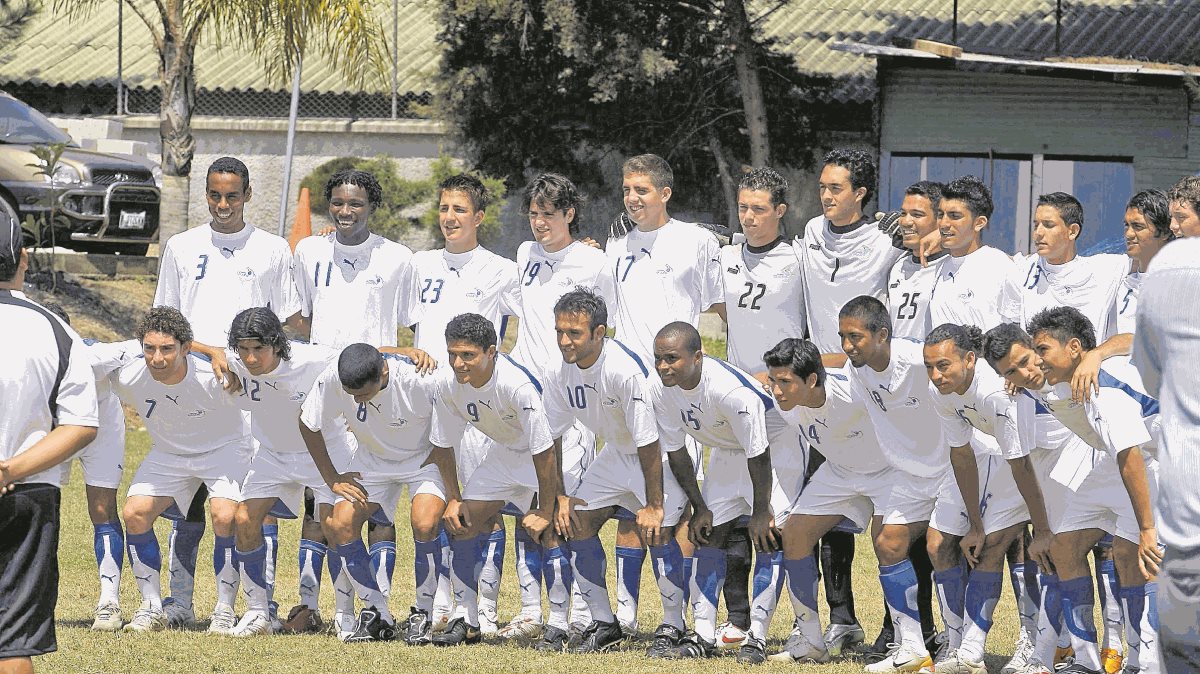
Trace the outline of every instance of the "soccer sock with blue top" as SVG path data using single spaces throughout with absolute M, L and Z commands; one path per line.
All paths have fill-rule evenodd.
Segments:
M 343 565 L 343 575 L 348 577 L 356 593 L 366 606 L 375 608 L 384 622 L 389 624 L 396 622 L 389 609 L 387 598 L 377 584 L 375 571 L 372 567 L 371 558 L 366 547 L 361 539 L 357 539 L 337 546 L 337 553 Z
M 263 577 L 266 584 L 267 598 L 271 616 L 274 617 L 277 612 L 277 605 L 274 599 L 275 579 L 278 556 L 278 524 L 263 524 L 262 531 L 266 551 Z
M 217 582 L 217 603 L 232 608 L 236 600 L 240 580 L 240 576 L 235 551 L 235 545 L 234 536 L 215 536 L 213 556 L 214 572 Z
M 612 622 L 615 618 L 612 611 L 606 584 L 607 562 L 605 551 L 598 535 L 589 538 L 572 540 L 570 550 L 574 581 L 580 594 L 588 605 L 593 620 L 601 622 Z
M 547 624 L 565 631 L 569 628 L 569 610 L 573 581 L 570 562 L 563 546 L 559 545 L 552 548 L 545 548 L 545 552 L 542 572 L 549 605 L 549 613 Z
M 1094 589 L 1092 577 L 1088 574 L 1071 580 L 1060 581 L 1059 585 L 1062 598 L 1063 617 L 1075 654 L 1076 662 L 1092 669 L 1098 669 L 1100 665 L 1097 638 L 1093 615 L 1094 605 Z
M 1034 644 L 1036 640 L 1037 628 L 1037 618 L 1040 596 L 1037 580 L 1037 564 L 1031 560 L 1023 563 L 1009 564 L 1009 572 L 1010 580 L 1019 615 L 1019 621 L 1022 632 L 1030 644 Z
M 750 622 L 750 633 L 757 638 L 765 641 L 770 624 L 783 588 L 783 551 L 756 553 L 751 585 Z
M 540 622 L 542 613 L 541 594 L 544 551 L 542 546 L 531 538 L 524 527 L 518 526 L 515 531 L 515 553 L 514 566 L 520 590 L 521 609 L 518 615 L 535 619 Z
M 1096 584 L 1098 596 L 1100 602 L 1104 628 L 1100 644 L 1102 648 L 1112 650 L 1119 654 L 1123 651 L 1122 644 L 1122 634 L 1124 630 L 1121 594 L 1121 586 L 1118 580 L 1113 559 L 1106 559 L 1099 562 L 1096 567 Z
M 369 551 L 371 569 L 375 577 L 376 584 L 383 596 L 389 597 L 396 563 L 396 541 L 384 540 L 371 544 Z
M 964 605 L 967 575 L 965 563 L 961 563 L 950 568 L 935 572 L 933 577 L 941 608 L 941 613 L 947 636 L 947 646 L 952 651 L 958 648 L 962 640 L 964 621 Z
M 328 567 L 329 572 L 335 592 L 335 619 L 340 615 L 355 615 L 354 599 L 355 593 L 354 586 L 349 574 L 344 572 L 344 567 L 336 547 L 327 547 Z
M 246 613 L 259 612 L 265 616 L 269 614 L 269 603 L 266 576 L 266 567 L 268 556 L 267 544 L 265 543 L 251 550 L 237 552 L 238 565 L 240 570 L 240 578 L 243 594 L 246 601 Z
M 478 609 L 481 615 L 495 622 L 497 615 L 497 605 L 502 577 L 502 572 L 506 548 L 506 531 L 502 523 L 500 528 L 493 531 L 483 538 L 480 545 L 481 567 L 477 588 L 478 596 Z
M 686 588 L 689 582 L 684 572 L 683 554 L 676 539 L 672 538 L 664 544 L 650 548 L 653 568 L 664 612 L 663 622 L 681 630 L 685 629 Z
M 125 550 L 125 541 L 120 521 L 115 520 L 94 525 L 94 548 L 99 577 L 100 591 L 98 606 L 109 604 L 119 605 L 119 589 Z
M 437 570 L 441 553 L 439 539 L 428 541 L 414 540 L 414 554 L 415 602 L 416 608 L 428 614 L 432 613 L 438 582 Z
M 455 603 L 454 618 L 463 618 L 468 625 L 479 628 L 479 618 L 478 588 L 482 564 L 480 549 L 488 537 L 483 534 L 475 537 L 465 538 L 452 538 L 450 542 L 451 556 L 450 561 L 451 579 Z
M 439 554 L 435 559 L 435 570 L 437 582 L 432 611 L 432 615 L 436 620 L 444 616 L 448 617 L 453 610 L 454 604 L 451 577 L 451 560 L 450 537 L 446 530 L 442 528 L 439 533 L 437 540 Z
M 629 631 L 636 630 L 640 591 L 641 574 L 647 551 L 639 547 L 616 546 L 615 551 L 617 590 L 617 606 L 616 617 L 622 627 Z
M 299 569 L 299 600 L 301 604 L 312 610 L 317 610 L 323 569 L 327 550 L 326 545 L 307 539 L 301 539 L 299 545 L 298 559 Z
M 809 555 L 797 560 L 787 559 L 783 560 L 789 590 L 798 628 L 809 643 L 820 646 L 824 644 L 817 605 L 819 573 L 815 556 Z
M 160 574 L 161 570 L 161 550 L 153 529 L 143 534 L 127 534 L 126 542 L 131 570 L 142 598 L 142 605 L 156 611 L 162 611 L 161 586 Z
M 900 644 L 918 652 L 926 651 L 922 632 L 919 611 L 916 604 L 917 584 L 916 573 L 910 560 L 906 559 L 896 564 L 880 566 L 880 580 L 885 600 L 891 615 L 895 636 Z
M 965 592 L 965 622 L 962 640 L 958 650 L 963 659 L 973 662 L 982 662 L 985 650 L 986 639 L 993 623 L 993 614 L 1001 595 L 1003 581 L 1001 572 L 988 572 L 975 570 L 969 574 Z
M 726 572 L 726 555 L 723 549 L 707 546 L 703 546 L 696 549 L 694 557 L 694 571 L 691 581 L 691 605 L 693 616 L 694 630 L 699 637 L 711 644 L 715 643 L 717 607 Z
M 169 542 L 169 553 L 168 568 L 170 576 L 169 584 L 172 601 L 177 605 L 184 608 L 191 608 L 194 589 L 195 573 L 200 541 L 203 537 L 206 526 L 204 520 L 199 522 L 175 520 L 173 524 Z
M 1157 583 L 1151 582 L 1130 587 L 1121 587 L 1120 595 L 1125 621 L 1125 635 L 1128 647 L 1124 660 L 1125 671 L 1136 672 L 1163 672 L 1158 646 Z

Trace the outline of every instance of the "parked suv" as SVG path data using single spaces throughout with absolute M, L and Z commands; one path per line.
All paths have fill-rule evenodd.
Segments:
M 57 195 L 54 233 L 56 245 L 93 252 L 116 252 L 145 255 L 149 243 L 156 241 L 159 223 L 160 193 L 150 165 L 116 155 L 84 150 L 73 143 L 70 137 L 40 113 L 12 96 L 0 91 L 0 212 L 6 211 L 26 225 L 29 241 L 36 237 L 27 224 L 28 218 L 44 223 L 49 219 L 52 199 Z M 54 184 L 30 165 L 40 163 L 30 148 L 59 142 L 68 143 L 55 174 Z M 42 244 L 50 244 L 49 228 L 42 227 Z

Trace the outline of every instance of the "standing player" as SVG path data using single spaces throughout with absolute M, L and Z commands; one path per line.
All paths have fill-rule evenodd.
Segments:
M 57 651 L 54 612 L 58 596 L 58 535 L 63 471 L 56 468 L 95 438 L 98 418 L 94 379 L 84 347 L 77 334 L 42 307 L 21 294 L 29 261 L 28 254 L 22 247 L 22 229 L 18 223 L 6 218 L 0 224 L 0 316 L 6 329 L 0 332 L 0 396 L 7 410 L 0 424 L 0 541 L 0 606 L 0 671 L 17 673 L 34 672 L 31 657 Z
M 464 314 L 451 319 L 445 331 L 451 371 L 440 376 L 430 439 L 434 447 L 430 461 L 439 467 L 448 498 L 443 522 L 453 536 L 451 562 L 456 607 L 454 616 L 443 633 L 433 635 L 432 642 L 441 647 L 480 641 L 478 593 L 482 563 L 479 552 L 492 528 L 493 519 L 505 504 L 511 504 L 524 514 L 521 522 L 532 538 L 546 549 L 542 570 L 550 603 L 548 626 L 566 632 L 572 580 L 570 565 L 551 523 L 562 478 L 542 402 L 542 386 L 524 367 L 496 349 L 497 335 L 491 323 L 478 314 Z M 479 430 L 490 442 L 483 460 L 460 493 L 453 446 L 461 442 L 468 424 Z
M 410 517 L 414 541 L 415 602 L 409 616 L 405 640 L 411 645 L 428 644 L 431 636 L 431 614 L 438 580 L 435 571 L 441 552 L 437 538 L 445 505 L 445 490 L 437 468 L 427 463 L 430 453 L 429 433 L 436 380 L 422 377 L 415 366 L 399 356 L 381 354 L 375 347 L 359 343 L 342 350 L 336 365 L 327 369 L 312 388 L 303 405 L 299 430 L 322 478 L 337 497 L 331 517 L 325 522 L 343 565 L 341 572 L 349 577 L 364 605 L 355 630 L 345 641 L 356 642 L 387 640 L 395 636 L 395 623 L 361 537 L 363 524 L 371 517 L 391 523 L 403 490 L 407 487 L 411 501 Z M 345 472 L 341 471 L 329 452 L 327 439 L 339 435 L 342 423 L 348 423 L 359 445 Z
M 1171 225 L 1168 196 L 1160 190 L 1152 189 L 1139 192 L 1128 201 L 1124 221 L 1124 235 L 1127 256 L 1133 261 L 1131 271 L 1125 278 L 1117 299 L 1117 333 L 1122 334 L 1133 334 L 1135 330 L 1138 297 L 1145 274 L 1150 269 L 1150 263 L 1162 248 L 1175 238 Z
M 252 194 L 248 168 L 237 158 L 223 157 L 213 161 L 206 174 L 206 196 L 211 223 L 176 234 L 167 241 L 162 252 L 154 305 L 176 308 L 189 320 L 198 342 L 211 345 L 225 345 L 232 318 L 244 308 L 269 306 L 278 316 L 292 317 L 299 309 L 291 275 L 293 255 L 285 239 L 259 229 L 244 221 L 244 209 Z M 203 507 L 207 495 L 202 486 L 188 509 L 186 519 L 174 522 L 169 547 L 170 597 L 164 602 L 171 626 L 188 626 L 195 622 L 192 600 L 196 558 L 205 526 Z M 268 559 L 270 577 L 274 577 L 274 561 L 277 550 L 277 526 L 271 523 L 264 532 L 271 550 Z
M 556 328 L 563 364 L 547 381 L 546 404 L 552 431 L 558 439 L 564 430 L 581 421 L 606 444 L 570 496 L 560 495 L 555 531 L 570 540 L 572 568 L 577 586 L 588 604 L 592 618 L 575 652 L 601 652 L 620 642 L 624 633 L 612 610 L 606 583 L 607 560 L 597 532 L 609 518 L 634 518 L 644 544 L 650 549 L 665 616 L 646 655 L 653 657 L 666 657 L 677 646 L 685 628 L 683 554 L 673 534 L 687 500 L 674 477 L 664 473 L 665 455 L 661 447 L 653 406 L 658 391 L 644 363 L 620 342 L 605 338 L 608 319 L 605 302 L 597 293 L 578 288 L 562 296 L 555 305 Z M 567 635 L 549 629 L 543 641 L 544 647 L 560 651 Z
M 1200 236 L 1200 176 L 1190 175 L 1182 178 L 1167 192 L 1170 203 L 1171 227 L 1176 236 L 1180 238 L 1187 238 Z
M 928 181 L 920 181 L 906 188 L 900 211 L 899 225 L 903 244 L 910 254 L 899 259 L 892 268 L 888 278 L 887 297 L 896 337 L 922 339 L 930 329 L 929 305 L 934 285 L 940 270 L 946 259 L 946 252 L 939 247 L 938 251 L 927 256 L 923 265 L 920 255 L 922 239 L 938 231 L 938 212 L 945 184 Z
M 698 330 L 688 323 L 672 322 L 660 330 L 655 340 L 655 365 L 663 386 L 657 417 L 670 447 L 681 447 L 684 432 L 711 451 L 703 492 L 699 489 L 689 453 L 684 449 L 672 449 L 668 455 L 672 472 L 692 504 L 694 514 L 689 524 L 689 536 L 697 548 L 689 584 L 694 626 L 669 656 L 679 658 L 710 658 L 715 648 L 717 603 L 726 572 L 726 542 L 738 518 L 749 517 L 747 528 L 757 551 L 768 556 L 780 548 L 776 517 L 783 521 L 788 504 L 772 468 L 768 437 L 788 431 L 759 384 L 749 375 L 723 361 L 704 355 Z M 739 655 L 745 654 L 753 664 L 765 661 L 764 642 L 752 632 Z
M 235 622 L 233 607 L 239 580 L 234 553 L 234 522 L 250 452 L 241 414 L 207 362 L 188 353 L 193 338 L 189 323 L 176 309 L 154 306 L 137 329 L 145 356 L 120 368 L 114 388 L 124 404 L 135 407 L 141 415 L 152 440 L 152 448 L 135 473 L 123 510 L 130 566 L 143 601 L 126 631 L 159 631 L 168 627 L 160 593 L 161 552 L 153 528 L 155 518 L 177 505 L 180 516 L 201 484 L 207 485 L 215 538 L 213 561 L 217 584 L 217 600 L 209 632 L 227 634 Z

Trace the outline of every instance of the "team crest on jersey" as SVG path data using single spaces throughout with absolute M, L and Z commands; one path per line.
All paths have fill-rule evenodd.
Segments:
M 910 396 L 903 402 L 904 406 L 909 407 L 919 407 L 920 403 L 919 399 L 915 397 Z
M 558 280 L 557 283 L 565 287 L 569 287 L 574 285 L 574 280 L 568 276 L 562 280 Z
M 727 422 L 724 420 L 717 420 L 712 424 L 713 428 L 717 428 L 725 426 Z
M 969 289 L 964 293 L 960 293 L 960 299 L 966 301 L 973 299 L 974 295 L 973 290 Z
M 237 275 L 242 278 L 247 278 L 247 279 L 255 277 L 255 273 L 252 268 L 247 267 L 246 269 L 237 271 Z
M 616 407 L 620 401 L 616 397 L 610 396 L 605 396 L 602 402 L 602 406 L 612 408 Z
M 846 437 L 846 439 L 852 439 L 860 437 L 864 434 L 861 430 L 856 430 L 849 433 Z
M 672 273 L 673 269 L 669 264 L 665 264 L 661 269 L 656 270 L 656 273 L 660 275 L 666 275 Z
M 206 410 L 194 410 L 187 413 L 188 418 L 200 418 L 206 414 Z
M 511 421 L 515 419 L 516 415 L 512 413 L 508 413 L 501 416 L 502 420 L 507 421 Z
M 898 280 L 893 282 L 888 286 L 891 288 L 898 288 L 900 285 L 900 281 Z
M 468 291 L 463 295 L 470 299 L 477 300 L 483 297 L 483 292 L 480 288 L 476 288 Z
M 398 419 L 389 423 L 389 427 L 396 428 L 401 428 L 407 425 L 408 423 L 406 419 Z
M 369 287 L 376 287 L 380 286 L 384 283 L 384 279 L 379 275 L 375 275 L 374 277 L 366 281 L 366 285 Z
M 306 397 L 306 392 L 293 392 L 289 398 L 290 401 L 295 402 L 303 402 Z

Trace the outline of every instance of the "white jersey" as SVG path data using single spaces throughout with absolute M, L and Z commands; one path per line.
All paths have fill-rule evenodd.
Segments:
M 545 402 L 551 431 L 555 437 L 560 437 L 578 420 L 604 442 L 604 450 L 636 455 L 638 448 L 658 440 L 659 434 L 653 407 L 655 391 L 648 368 L 633 352 L 616 340 L 606 339 L 598 360 L 585 370 L 574 364 L 563 363 L 546 380 Z
M 445 328 L 454 317 L 466 313 L 477 313 L 492 322 L 499 336 L 503 339 L 502 315 L 516 315 L 519 301 L 517 293 L 518 274 L 515 263 L 480 246 L 467 252 L 454 254 L 443 249 L 417 252 L 413 257 L 412 262 L 416 276 L 423 315 L 416 329 L 415 346 L 433 356 L 444 370 L 448 362 Z
M 923 343 L 906 339 L 892 339 L 889 365 L 880 373 L 868 366 L 848 368 L 853 381 L 857 382 L 873 424 L 878 441 L 894 467 L 920 477 L 942 477 L 950 467 L 949 455 L 941 428 L 940 420 L 931 397 L 923 357 Z
M 649 233 L 634 229 L 620 238 L 609 239 L 606 251 L 618 299 L 615 325 L 617 337 L 647 363 L 653 363 L 653 340 L 660 329 L 671 322 L 682 321 L 698 327 L 700 314 L 709 307 L 724 301 L 718 242 L 711 233 L 693 224 L 671 219 L 663 226 Z
M 720 249 L 720 265 L 724 279 L 724 300 L 728 322 L 728 361 L 738 367 L 752 373 L 766 371 L 762 356 L 785 337 L 803 337 L 807 322 L 799 264 L 790 241 L 782 241 L 766 252 L 754 253 L 744 243 L 725 246 Z
M 617 312 L 615 290 L 604 252 L 576 240 L 558 252 L 548 253 L 537 242 L 525 242 L 520 245 L 517 252 L 516 267 L 520 272 L 517 290 L 519 300 L 513 308 L 519 321 L 518 335 L 512 354 L 517 362 L 527 364 L 545 376 L 562 362 L 562 355 L 558 348 L 553 308 L 560 297 L 580 286 L 595 291 L 605 302 L 611 324 Z
M 112 389 L 113 376 L 121 367 L 143 355 L 142 346 L 138 340 L 127 340 L 119 342 L 106 343 L 90 339 L 83 339 L 84 344 L 88 346 L 87 352 L 92 370 L 96 381 L 97 395 L 100 399 L 113 396 Z
M 283 322 L 300 309 L 292 274 L 292 253 L 285 239 L 247 224 L 237 233 L 221 234 L 208 224 L 170 236 L 162 250 L 154 305 L 176 308 L 188 319 L 197 341 L 220 348 L 227 346 L 229 329 L 234 317 L 245 308 L 270 307 Z
M 1004 287 L 1014 272 L 1014 265 L 1011 258 L 1003 252 L 990 246 L 984 246 L 969 254 L 961 257 L 950 257 L 940 266 L 930 304 L 930 321 L 932 328 L 947 323 L 968 326 L 973 325 L 986 331 L 1004 322 L 999 311 Z
M 240 409 L 250 412 L 251 434 L 256 445 L 278 453 L 295 453 L 306 452 L 306 447 L 296 422 L 301 406 L 317 379 L 326 368 L 335 363 L 340 352 L 327 347 L 292 342 L 290 360 L 281 360 L 272 372 L 261 375 L 251 375 L 235 350 L 227 350 L 227 361 L 232 372 L 241 379 L 242 389 L 235 401 Z
M 186 456 L 204 454 L 233 445 L 248 446 L 242 414 L 234 403 L 235 395 L 224 391 L 209 362 L 195 355 L 179 356 L 187 359 L 187 373 L 180 383 L 172 385 L 163 384 L 153 379 L 143 358 L 130 362 L 118 371 L 114 389 L 124 403 L 134 408 L 141 416 L 152 439 L 152 449 L 169 454 Z
M 1135 446 L 1152 452 L 1156 447 L 1152 431 L 1158 423 L 1159 403 L 1146 392 L 1139 374 L 1127 356 L 1113 356 L 1102 361 L 1098 380 L 1100 391 L 1082 404 L 1072 401 L 1070 383 L 1063 382 L 1035 394 L 1042 404 L 1065 426 L 1093 448 L 1105 452 L 1114 457 L 1121 452 Z
M 522 454 L 539 454 L 551 448 L 553 440 L 542 399 L 542 385 L 529 371 L 506 354 L 497 354 L 493 375 L 484 386 L 477 388 L 468 383 L 458 383 L 450 369 L 443 370 L 438 379 L 430 440 L 437 447 L 455 447 L 460 443 L 468 423 L 499 445 Z
M 873 221 L 867 219 L 846 227 L 836 227 L 821 215 L 807 222 L 802 238 L 797 241 L 796 252 L 802 266 L 805 304 L 808 314 L 810 339 L 824 353 L 841 353 L 841 341 L 838 335 L 838 315 L 844 305 L 856 296 L 869 295 L 886 302 L 886 290 L 889 272 L 898 260 L 908 253 L 893 246 L 891 237 L 881 231 Z
M 1019 430 L 1016 399 L 1007 394 L 1004 380 L 983 362 L 977 361 L 971 383 L 964 394 L 953 393 L 942 394 L 930 383 L 930 394 L 941 420 L 947 443 L 951 447 L 972 446 L 978 452 L 998 455 L 1007 460 L 1020 458 L 1029 454 L 1029 447 L 1023 446 Z
M 734 453 L 749 459 L 759 456 L 767 451 L 770 439 L 788 431 L 787 427 L 775 408 L 774 402 L 747 373 L 719 359 L 705 355 L 700 382 L 693 390 L 686 390 L 678 386 L 663 387 L 657 410 L 660 426 L 668 447 L 681 447 L 684 432 L 712 450 Z
M 936 257 L 927 259 L 927 266 L 923 267 L 919 260 L 910 255 L 906 255 L 895 263 L 889 274 L 887 288 L 887 303 L 891 314 L 892 336 L 923 340 L 937 323 L 931 322 L 929 307 L 934 285 L 939 271 L 950 257 L 943 253 Z
M 398 461 L 427 456 L 432 448 L 429 438 L 435 397 L 438 385 L 435 377 L 418 375 L 411 361 L 399 355 L 384 354 L 388 369 L 388 383 L 371 401 L 359 403 L 341 386 L 336 363 L 332 364 L 320 375 L 303 404 L 300 420 L 312 431 L 328 433 L 330 429 L 339 428 L 343 419 L 357 440 L 359 447 L 387 460 Z
M 1132 272 L 1124 278 L 1116 298 L 1117 324 L 1116 333 L 1133 334 L 1135 330 L 1138 297 L 1142 284 L 1143 275 L 1139 272 Z
M 1062 305 L 1074 307 L 1090 320 L 1095 330 L 1097 344 L 1101 343 L 1114 333 L 1116 326 L 1116 299 L 1123 280 L 1127 275 L 1131 263 L 1125 255 L 1099 254 L 1085 257 L 1076 257 L 1063 265 L 1051 265 L 1038 255 L 1017 259 L 1014 271 L 1004 289 L 1001 302 L 1000 313 L 1004 321 L 1017 323 L 1023 327 L 1041 310 Z
M 28 449 L 46 436 L 55 425 L 71 425 L 98 427 L 99 421 L 95 381 L 87 348 L 77 334 L 58 317 L 18 291 L 0 290 L 0 318 L 6 328 L 0 332 L 0 347 L 5 355 L 0 361 L 0 397 L 6 410 L 0 417 L 0 460 L 11 459 Z M 23 479 L 21 483 L 37 483 L 61 486 L 69 470 L 69 462 L 64 463 Z
M 416 325 L 421 319 L 416 282 L 411 264 L 413 254 L 407 247 L 372 232 L 362 244 L 351 246 L 338 243 L 335 232 L 323 237 L 307 237 L 298 243 L 295 254 L 295 282 L 300 297 L 302 315 L 311 318 L 310 342 L 339 350 L 353 343 L 365 343 L 377 346 L 396 346 L 398 327 Z
M 857 394 L 845 368 L 827 370 L 825 382 L 826 401 L 820 408 L 810 408 L 798 405 L 790 410 L 779 409 L 780 416 L 792 427 L 798 428 L 811 447 L 819 450 L 829 463 L 859 473 L 876 472 L 890 465 L 876 437 L 870 417 L 861 397 Z

